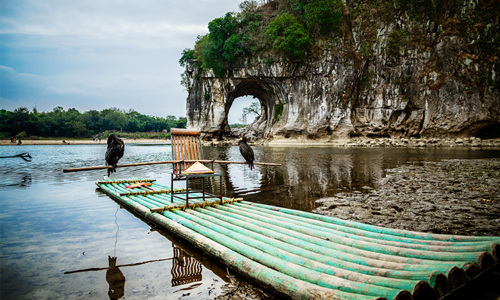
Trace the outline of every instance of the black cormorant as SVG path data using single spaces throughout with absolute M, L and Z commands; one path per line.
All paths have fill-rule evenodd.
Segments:
M 112 172 L 116 172 L 116 167 L 119 160 L 123 155 L 124 153 L 124 142 L 113 134 L 111 134 L 108 139 L 107 142 L 107 149 L 105 155 L 106 165 L 110 165 L 114 168 L 108 168 L 108 178 Z
M 254 161 L 254 153 L 252 149 L 246 142 L 247 141 L 246 137 L 241 137 L 238 143 L 240 152 L 243 157 L 248 164 L 251 171 L 254 167 L 253 163 Z

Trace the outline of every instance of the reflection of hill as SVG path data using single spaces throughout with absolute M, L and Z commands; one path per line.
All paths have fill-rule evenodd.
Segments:
M 385 175 L 384 170 L 389 167 L 418 158 L 409 151 L 393 149 L 370 149 L 311 147 L 305 148 L 280 147 L 253 147 L 256 155 L 256 161 L 282 163 L 281 167 L 268 167 L 258 166 L 251 172 L 246 165 L 214 165 L 215 170 L 223 174 L 224 195 L 235 197 L 242 197 L 246 200 L 256 202 L 262 202 L 284 207 L 310 211 L 316 207 L 315 200 L 324 197 L 329 197 L 341 191 L 359 191 L 366 187 L 374 187 L 375 183 Z M 205 158 L 238 161 L 242 160 L 237 147 L 218 148 L 205 148 Z

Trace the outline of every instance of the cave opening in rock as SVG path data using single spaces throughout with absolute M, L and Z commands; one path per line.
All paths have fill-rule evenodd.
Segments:
M 260 100 L 253 96 L 243 96 L 234 99 L 232 104 L 228 112 L 228 123 L 232 128 L 243 127 L 248 125 L 254 122 L 260 118 L 261 114 L 261 107 Z
M 221 128 L 223 133 L 235 136 L 262 137 L 272 121 L 272 117 L 274 113 L 274 104 L 275 100 L 274 87 L 271 83 L 254 78 L 240 80 L 236 82 L 233 90 L 227 95 L 227 99 L 225 105 L 225 117 Z
M 227 110 L 226 122 L 229 126 L 230 131 L 232 136 L 241 136 L 252 130 L 255 124 L 262 118 L 264 110 L 261 100 L 255 96 L 251 95 L 245 95 L 243 96 L 236 97 L 231 101 L 230 106 Z
M 500 138 L 500 123 L 496 123 L 482 128 L 477 132 L 476 137 L 478 137 L 482 139 L 499 138 Z

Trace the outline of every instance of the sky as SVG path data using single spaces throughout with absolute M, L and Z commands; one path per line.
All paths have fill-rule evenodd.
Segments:
M 13 110 L 20 107 L 36 108 L 38 112 L 47 112 L 60 105 L 65 109 L 74 108 L 82 112 L 115 107 L 127 111 L 131 109 L 146 115 L 164 117 L 168 115 L 185 116 L 187 92 L 180 84 L 183 69 L 178 62 L 183 49 L 194 47 L 197 36 L 208 33 L 208 23 L 214 19 L 223 16 L 228 12 L 238 12 L 240 0 L 42 0 L 0 0 L 0 109 Z M 231 114 L 249 105 L 251 101 L 241 100 L 234 103 Z M 238 122 L 238 117 L 232 116 L 229 123 Z

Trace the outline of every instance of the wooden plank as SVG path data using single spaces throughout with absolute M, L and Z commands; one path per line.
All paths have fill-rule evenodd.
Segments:
M 171 135 L 186 135 L 197 136 L 201 135 L 201 131 L 199 130 L 188 129 L 176 128 L 171 128 Z

